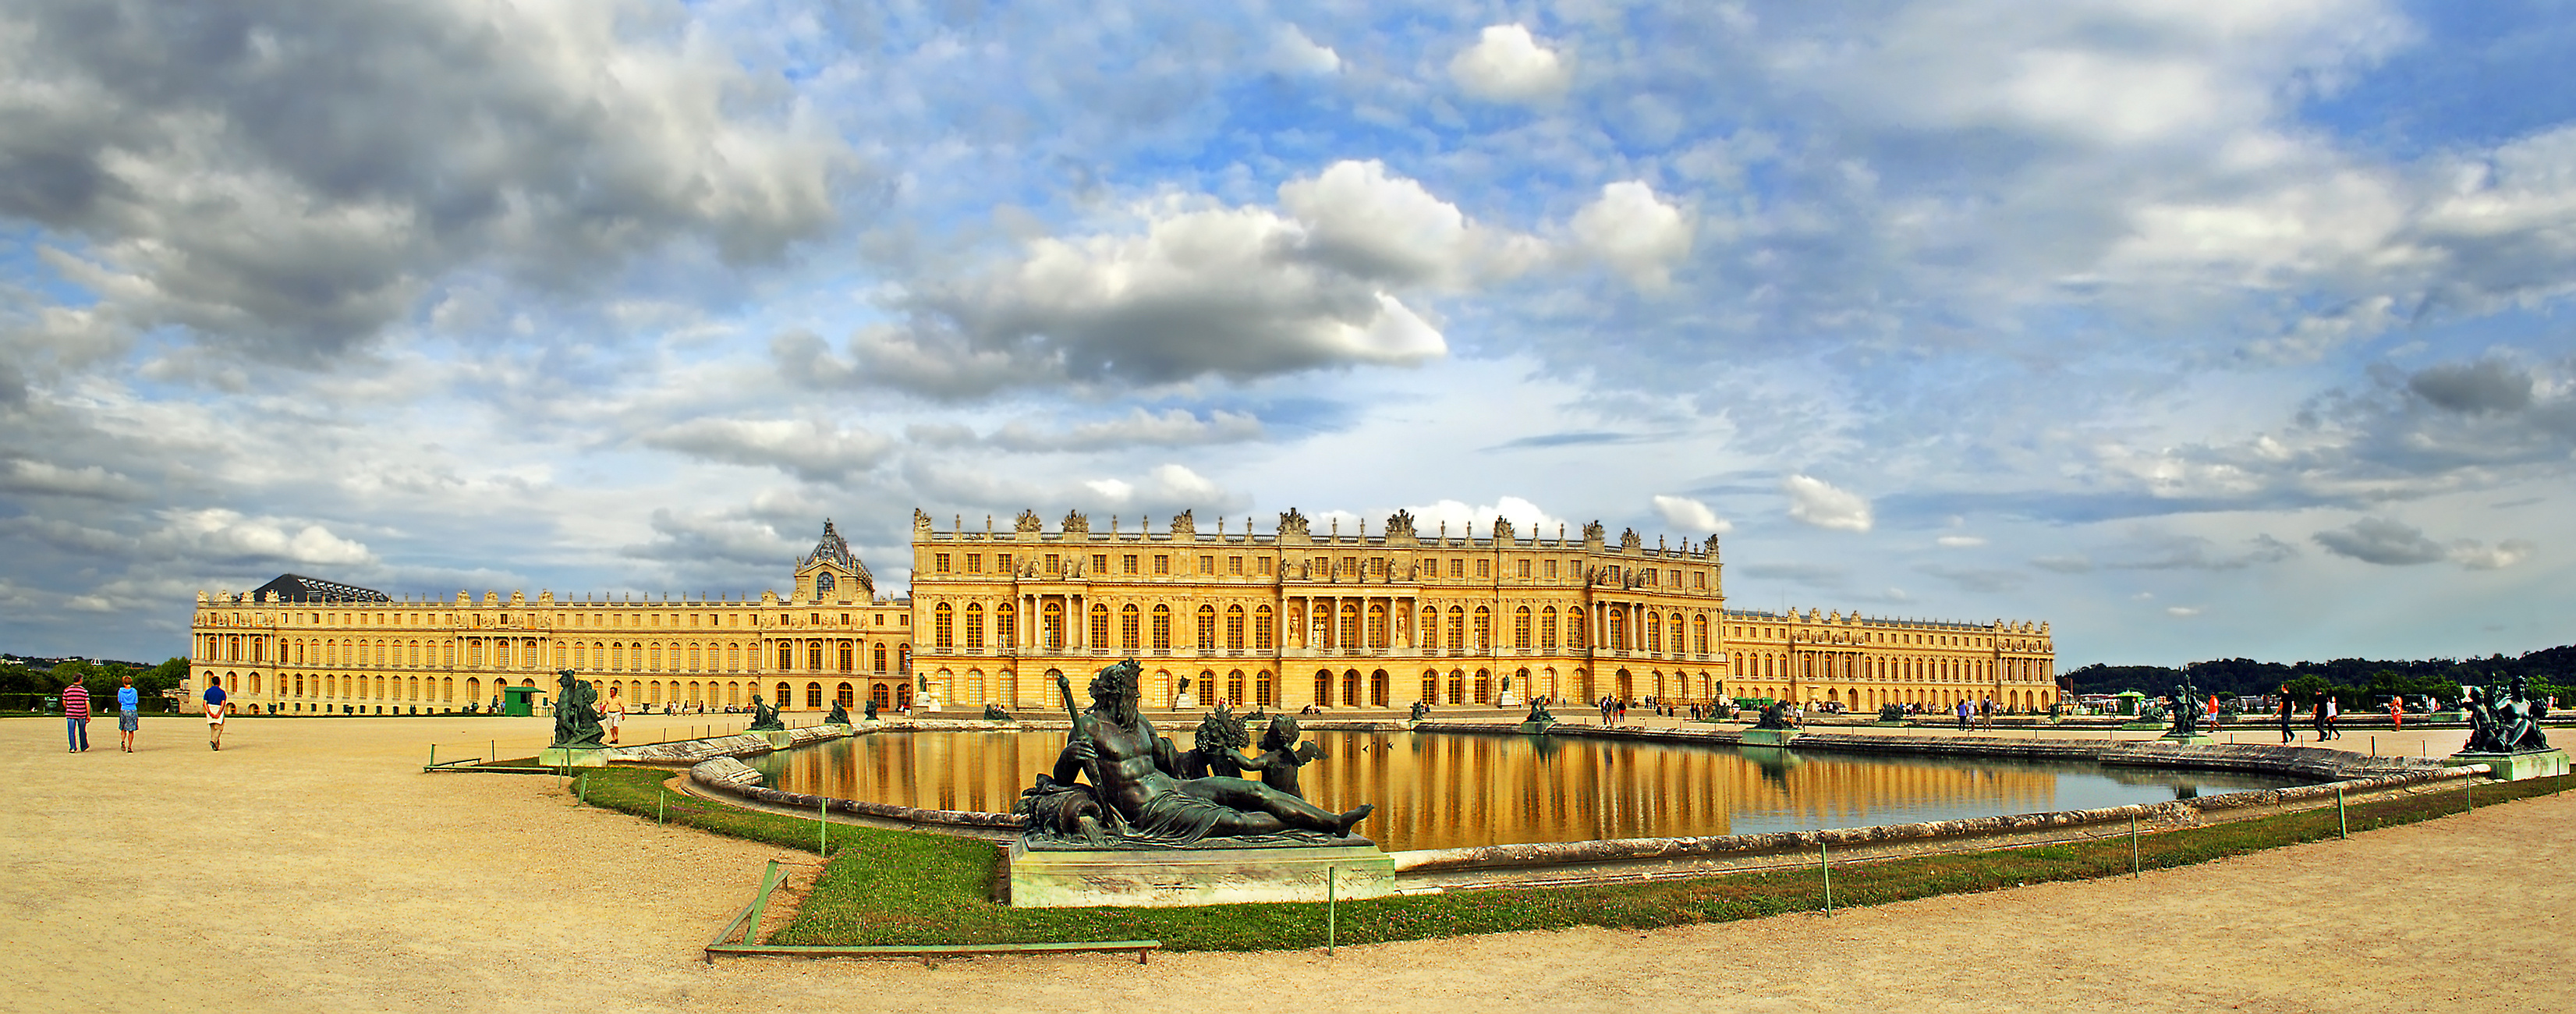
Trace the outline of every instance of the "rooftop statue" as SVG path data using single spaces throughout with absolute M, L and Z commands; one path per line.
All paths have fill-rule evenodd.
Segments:
M 601 714 L 596 710 L 597 690 L 588 683 L 577 678 L 574 670 L 566 669 L 558 671 L 558 690 L 552 747 L 601 747 L 604 731 L 601 725 Z
M 785 730 L 786 726 L 779 718 L 776 709 L 767 705 L 759 694 L 755 693 L 752 697 L 752 709 L 753 719 L 747 731 Z
M 1068 844 L 1124 849 L 1178 848 L 1217 838 L 1232 846 L 1341 845 L 1352 827 L 1373 811 L 1373 804 L 1336 814 L 1266 785 L 1232 777 L 1184 778 L 1180 773 L 1178 752 L 1139 711 L 1138 665 L 1132 658 L 1102 669 L 1089 685 L 1090 707 L 1078 707 L 1066 677 L 1056 677 L 1061 699 L 1073 720 L 1073 730 L 1052 771 L 1040 774 L 1034 787 L 1024 792 L 1017 810 L 1031 819 L 1028 839 L 1033 845 Z

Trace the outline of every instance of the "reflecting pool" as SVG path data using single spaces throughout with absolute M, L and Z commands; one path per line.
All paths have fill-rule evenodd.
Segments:
M 1299 773 L 1307 797 L 1335 812 L 1368 801 L 1379 808 L 1358 830 L 1389 850 L 1640 837 L 1673 837 L 1849 827 L 2158 802 L 2229 791 L 2286 787 L 2298 780 L 2254 774 L 1916 757 L 1736 750 L 1732 747 L 1512 735 L 1309 730 L 1305 735 L 1326 753 Z M 932 809 L 1006 812 L 1063 747 L 1064 731 L 877 733 L 769 755 L 751 762 L 779 789 Z

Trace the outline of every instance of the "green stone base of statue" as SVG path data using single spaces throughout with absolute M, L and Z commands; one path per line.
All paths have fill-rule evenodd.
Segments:
M 2571 772 L 2570 754 L 2564 748 L 2536 751 L 2524 751 L 2504 754 L 2460 752 L 2446 758 L 2445 765 L 2454 767 L 2472 764 L 2486 764 L 2490 766 L 2492 779 L 2509 781 L 2565 775 Z
M 1392 857 L 1372 844 L 1283 848 L 1191 848 L 1145 852 L 1129 850 L 1032 850 L 1025 840 L 1014 845 L 1008 858 L 1010 905 L 1021 908 L 1085 907 L 1096 906 L 1152 907 L 1264 902 L 1325 902 L 1329 876 L 1332 895 L 1339 900 L 1379 897 L 1395 892 L 1396 876 Z
M 1557 722 L 1552 717 L 1543 721 L 1524 721 L 1518 725 L 1517 731 L 1524 734 L 1543 734 Z
M 575 746 L 571 747 L 549 747 L 541 750 L 538 756 L 538 766 L 552 768 L 582 768 L 605 767 L 608 763 L 608 748 L 601 746 Z
M 786 749 L 793 745 L 792 731 L 785 729 L 769 729 L 767 730 L 750 730 L 749 734 L 761 737 L 774 749 Z
M 2171 727 L 2165 721 L 2133 721 L 2122 724 L 2119 728 L 2123 731 L 2161 731 Z
M 1740 743 L 1746 746 L 1786 747 L 1800 734 L 1795 729 L 1772 729 L 1757 727 L 1751 727 L 1742 730 Z
M 2414 717 L 2413 720 L 2428 723 L 2453 723 L 2466 721 L 2466 712 L 2450 709 L 2449 711 L 2439 711 Z
M 1892 728 L 1904 727 L 1907 724 L 1901 720 L 1895 721 L 1874 721 L 1870 723 L 1873 727 Z
M 2169 733 L 2159 738 L 2159 742 L 2187 745 L 2207 745 L 2215 742 L 2214 737 L 2206 733 L 2196 733 L 2188 735 Z

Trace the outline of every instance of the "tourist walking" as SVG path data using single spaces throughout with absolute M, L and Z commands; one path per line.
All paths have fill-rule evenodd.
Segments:
M 122 752 L 134 752 L 134 739 L 139 727 L 139 695 L 133 684 L 133 676 L 129 673 L 121 677 L 121 684 L 116 693 L 116 701 L 118 706 L 120 739 Z
M 621 698 L 619 686 L 613 682 L 609 685 L 607 699 L 602 709 L 607 743 L 613 745 L 619 743 L 619 731 L 625 712 L 625 705 Z
M 2284 685 L 2280 690 L 2280 699 L 2278 709 L 2279 724 L 2283 743 L 2288 744 L 2297 742 L 2293 723 L 2294 701 Z
M 2389 706 L 2393 727 L 2398 730 L 2402 730 L 2402 724 L 2404 708 L 2402 695 L 2392 697 Z
M 2322 742 L 2329 738 L 2326 720 L 2326 698 L 2320 697 L 2313 707 L 2311 715 L 2312 727 L 2316 733 L 2318 742 Z
M 1969 712 L 1971 707 L 1966 699 L 1962 698 L 1957 701 L 1955 712 L 1959 731 L 1967 731 L 1970 726 Z
M 218 751 L 228 708 L 228 698 L 219 680 L 210 679 L 204 695 L 204 707 L 209 727 L 210 749 Z
M 61 693 L 61 702 L 67 725 L 68 753 L 86 752 L 90 747 L 85 727 L 91 716 L 90 699 L 81 675 L 73 674 Z
M 2339 722 L 2340 711 L 2339 698 L 2329 697 L 2326 704 L 2325 723 L 2328 739 L 2340 739 Z

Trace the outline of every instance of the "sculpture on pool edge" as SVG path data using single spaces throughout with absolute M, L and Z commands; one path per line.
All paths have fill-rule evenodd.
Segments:
M 596 709 L 597 691 L 592 685 L 577 678 L 575 670 L 565 669 L 558 672 L 558 690 L 552 747 L 602 747 L 603 730 L 600 713 Z
M 879 708 L 875 699 L 871 697 L 864 702 L 863 709 L 863 717 L 869 721 L 877 721 L 879 716 Z
M 1300 730 L 1293 716 L 1283 714 L 1271 717 L 1260 745 L 1261 754 L 1240 762 L 1242 769 L 1261 771 L 1261 782 L 1269 788 L 1303 799 L 1296 769 L 1324 757 L 1323 750 L 1312 742 L 1299 743 Z
M 1345 845 L 1350 829 L 1374 809 L 1370 804 L 1337 815 L 1260 783 L 1229 777 L 1185 778 L 1179 775 L 1178 752 L 1138 710 L 1138 664 L 1128 659 L 1102 669 L 1090 683 L 1091 707 L 1078 707 L 1066 677 L 1056 676 L 1060 695 L 1073 720 L 1073 731 L 1052 770 L 1038 776 L 1035 786 L 1024 792 L 1016 810 L 1030 820 L 1027 840 L 1030 844 L 1125 849 L 1178 848 L 1206 841 L 1234 846 Z
M 2463 708 L 2471 725 L 2471 732 L 2462 752 L 2499 754 L 2550 750 L 2540 724 L 2547 712 L 2546 702 L 2529 697 L 2527 678 L 2517 675 L 2509 686 L 2469 687 Z
M 838 725 L 846 725 L 853 724 L 844 704 L 836 700 L 833 705 L 825 720 L 825 724 Z
M 1557 721 L 1547 706 L 1547 698 L 1543 696 L 1533 696 L 1530 701 L 1530 710 L 1524 721 L 1528 723 L 1549 724 Z
M 767 705 L 759 694 L 755 693 L 752 697 L 752 709 L 753 719 L 746 731 L 763 731 L 784 730 L 787 726 L 779 719 L 777 710 Z
M 1785 701 L 1774 699 L 1764 707 L 1757 722 L 1752 728 L 1771 730 L 1783 730 L 1793 728 L 1786 715 L 1787 705 Z
M 1432 711 L 1423 701 L 1418 700 L 1411 705 L 1410 714 L 1411 721 L 1420 722 Z
M 2174 689 L 2172 713 L 2173 722 L 2171 730 L 2167 735 L 2173 737 L 2185 737 L 2201 735 L 2200 726 L 2204 709 L 2198 690 L 2186 684 L 2177 684 Z
M 1241 778 L 1244 767 L 1243 758 L 1237 751 L 1251 743 L 1244 718 L 1233 714 L 1229 705 L 1221 704 L 1204 716 L 1195 733 L 1192 749 L 1181 754 L 1178 759 L 1181 778 L 1199 778 L 1213 775 Z

